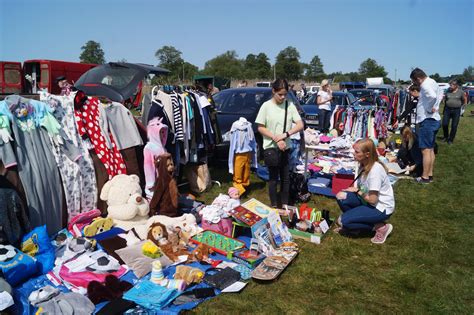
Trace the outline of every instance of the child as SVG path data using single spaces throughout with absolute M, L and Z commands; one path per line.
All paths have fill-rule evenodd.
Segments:
M 232 125 L 230 132 L 231 133 L 230 140 L 229 158 L 228 162 L 229 166 L 229 173 L 233 174 L 233 187 L 237 188 L 240 196 L 241 196 L 245 193 L 246 189 L 250 184 L 250 168 L 252 167 L 257 168 L 256 146 L 256 142 L 251 123 L 247 121 L 244 117 L 240 117 L 239 120 L 235 121 Z

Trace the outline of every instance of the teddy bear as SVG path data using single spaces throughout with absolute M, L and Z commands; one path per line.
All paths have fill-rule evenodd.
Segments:
M 163 224 L 159 222 L 155 222 L 149 227 L 147 235 L 147 239 L 151 241 L 160 248 L 163 253 L 170 259 L 174 261 L 178 261 L 180 255 L 187 255 L 190 253 L 185 249 L 187 248 L 179 243 L 179 239 L 176 233 L 172 232 L 168 234 L 167 228 Z
M 174 279 L 177 280 L 183 280 L 186 282 L 187 286 L 191 285 L 193 283 L 200 283 L 202 280 L 204 276 L 204 272 L 198 268 L 189 267 L 189 266 L 180 265 L 176 267 L 176 270 L 174 275 Z
M 144 224 L 147 222 L 149 211 L 149 205 L 147 200 L 142 197 L 142 190 L 140 186 L 139 177 L 136 175 L 125 175 L 121 174 L 115 176 L 104 185 L 100 194 L 100 199 L 106 201 L 108 206 L 107 210 L 109 218 L 112 218 L 116 226 L 128 231 L 135 226 Z
M 153 224 L 158 222 L 165 226 L 168 234 L 180 232 L 182 236 L 179 238 L 185 237 L 189 238 L 197 234 L 203 230 L 197 225 L 195 216 L 191 214 L 183 214 L 182 216 L 176 217 L 170 217 L 163 215 L 156 215 L 152 216 L 147 220 L 145 224 L 135 226 L 134 231 L 139 238 L 143 240 L 147 239 L 147 236 L 149 229 Z

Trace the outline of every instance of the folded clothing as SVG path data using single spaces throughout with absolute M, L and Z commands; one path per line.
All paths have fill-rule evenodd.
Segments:
M 72 292 L 66 293 L 62 293 L 58 289 L 48 285 L 31 293 L 29 297 L 30 303 L 36 307 L 42 308 L 42 313 L 47 314 L 81 315 L 88 315 L 93 313 L 95 309 L 94 305 L 88 298 L 81 294 Z
M 124 294 L 123 298 L 134 302 L 139 305 L 149 309 L 160 309 L 166 306 L 172 302 L 180 293 L 176 290 L 163 287 L 148 280 L 144 280 L 136 285 L 130 290 Z

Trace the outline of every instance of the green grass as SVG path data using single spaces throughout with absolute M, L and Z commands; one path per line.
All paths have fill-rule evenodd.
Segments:
M 474 314 L 474 233 L 474 116 L 470 116 L 471 104 L 459 125 L 457 138 L 452 146 L 441 143 L 436 160 L 434 176 L 435 182 L 428 185 L 417 184 L 410 180 L 399 180 L 395 186 L 396 210 L 390 221 L 394 226 L 394 231 L 384 245 L 373 245 L 368 238 L 346 238 L 332 232 L 318 245 L 298 240 L 301 250 L 299 255 L 277 281 L 264 284 L 252 281 L 240 294 L 223 294 L 202 304 L 191 313 L 204 314 L 246 314 L 250 313 L 279 314 L 283 313 L 300 314 L 367 314 L 376 313 L 419 314 Z M 198 198 L 210 203 L 220 192 L 226 192 L 231 180 L 225 169 L 214 168 L 211 173 L 213 178 L 223 181 L 223 188 L 215 187 Z M 266 185 L 253 175 L 252 184 L 248 198 L 254 197 L 268 204 Z M 335 200 L 313 195 L 310 205 L 320 208 L 330 209 L 333 216 L 340 214 Z

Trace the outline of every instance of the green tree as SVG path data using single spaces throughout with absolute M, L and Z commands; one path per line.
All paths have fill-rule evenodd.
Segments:
M 260 79 L 269 78 L 271 75 L 271 64 L 269 63 L 269 59 L 265 53 L 259 53 L 258 55 L 248 54 L 243 63 L 244 69 L 244 73 L 245 78 L 250 79 Z
M 431 78 L 437 82 L 441 82 L 442 79 L 440 75 L 438 74 L 440 73 L 436 73 L 429 76 L 431 77 Z
M 357 82 L 364 81 L 365 78 L 361 76 L 358 72 L 351 72 L 343 74 L 349 78 L 349 81 Z
M 299 61 L 300 55 L 296 48 L 290 46 L 280 51 L 276 58 L 276 62 L 275 64 L 277 77 L 284 78 L 291 80 L 296 80 L 300 78 L 303 70 L 301 65 Z
M 305 75 L 308 81 L 309 80 L 320 81 L 326 77 L 326 75 L 323 68 L 323 64 L 320 59 L 318 55 L 317 55 L 312 58 L 310 62 L 307 66 Z
M 469 67 L 465 68 L 462 74 L 462 80 L 465 82 L 474 82 L 474 67 L 472 66 L 467 66 Z
M 204 68 L 203 72 L 208 75 L 220 76 L 225 78 L 232 79 L 240 79 L 244 78 L 243 67 L 243 62 L 237 58 L 238 56 L 235 50 L 230 50 L 207 61 Z
M 105 64 L 104 52 L 99 43 L 92 40 L 90 40 L 80 48 L 82 51 L 79 58 L 81 63 Z
M 159 49 L 155 52 L 155 56 L 159 61 L 159 66 L 164 68 L 170 71 L 170 74 L 168 75 L 167 80 L 169 83 L 173 82 L 179 79 L 182 75 L 182 70 L 184 62 L 181 56 L 182 52 L 172 46 L 167 46 L 165 45 Z
M 192 81 L 193 76 L 197 75 L 199 71 L 197 66 L 194 65 L 188 62 L 184 62 L 183 67 L 183 72 L 181 76 L 182 81 Z
M 368 58 L 368 59 L 364 61 L 360 64 L 359 73 L 363 78 L 374 77 L 386 77 L 387 73 L 384 67 L 380 65 L 378 65 L 376 61 L 374 59 Z

